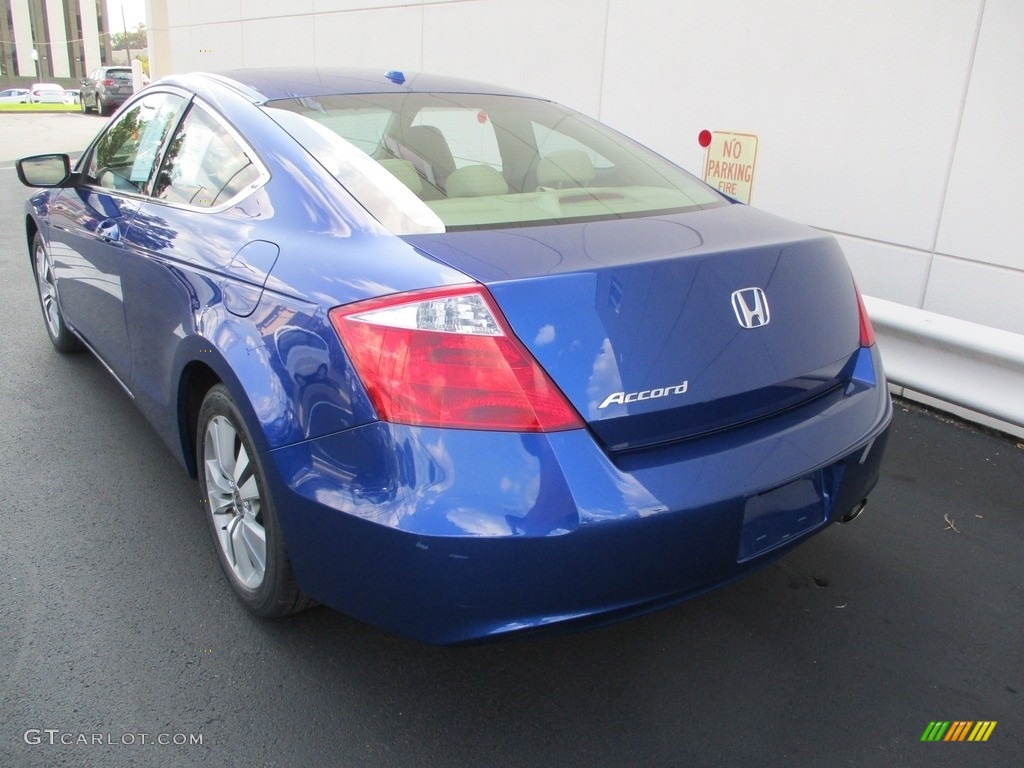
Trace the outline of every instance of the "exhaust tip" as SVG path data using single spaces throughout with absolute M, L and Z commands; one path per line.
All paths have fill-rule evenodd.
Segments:
M 866 506 L 868 500 L 864 499 L 854 506 L 851 510 L 838 519 L 841 524 L 846 524 L 851 522 L 860 515 Z

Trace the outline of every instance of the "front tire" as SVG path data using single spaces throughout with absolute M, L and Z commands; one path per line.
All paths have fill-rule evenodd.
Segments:
M 54 347 L 61 353 L 71 353 L 80 351 L 83 347 L 82 343 L 68 327 L 62 314 L 51 256 L 41 235 L 36 233 L 33 240 L 33 267 L 36 279 L 37 291 L 48 335 Z
M 202 502 L 220 563 L 236 596 L 255 615 L 271 618 L 282 616 L 308 608 L 312 603 L 299 589 L 292 569 L 272 498 L 268 492 L 262 465 L 238 409 L 226 387 L 218 383 L 206 395 L 199 413 L 197 435 L 197 467 L 203 498 Z

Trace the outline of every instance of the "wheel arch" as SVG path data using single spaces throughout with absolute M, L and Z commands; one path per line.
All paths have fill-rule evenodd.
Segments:
M 197 478 L 196 456 L 198 419 L 201 406 L 207 394 L 215 385 L 223 383 L 220 376 L 209 366 L 200 361 L 192 361 L 186 365 L 182 372 L 179 383 L 178 409 L 179 417 L 179 432 L 181 440 L 181 448 L 186 470 L 191 478 Z
M 280 396 L 282 386 L 265 362 L 265 354 L 252 354 L 261 348 L 259 338 L 253 328 L 232 321 L 214 326 L 209 339 L 197 333 L 182 341 L 175 353 L 176 362 L 171 370 L 178 370 L 176 412 L 177 449 L 190 476 L 196 477 L 197 420 L 203 400 L 211 388 L 218 383 L 225 386 L 242 416 L 256 450 L 262 453 L 274 445 L 286 444 L 302 437 L 287 401 Z M 166 437 L 173 444 L 174 434 Z
M 25 219 L 26 237 L 26 241 L 29 260 L 33 265 L 33 274 L 35 270 L 33 255 L 33 245 L 35 236 L 40 230 L 39 226 L 32 216 L 26 215 Z

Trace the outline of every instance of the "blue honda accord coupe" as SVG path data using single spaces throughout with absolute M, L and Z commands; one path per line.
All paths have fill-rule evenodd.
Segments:
M 283 69 L 174 76 L 155 83 L 128 100 L 75 163 L 60 153 L 19 160 L 20 180 L 40 190 L 26 204 L 25 233 L 47 333 L 59 352 L 91 351 L 129 395 L 200 487 L 202 508 L 228 582 L 245 606 L 262 617 L 282 616 L 319 602 L 403 635 L 445 645 L 550 627 L 595 624 L 651 610 L 714 588 L 766 564 L 826 526 L 857 517 L 878 475 L 892 410 L 873 332 L 842 252 L 832 237 L 737 203 L 645 148 L 581 114 L 544 100 L 480 83 L 390 71 Z

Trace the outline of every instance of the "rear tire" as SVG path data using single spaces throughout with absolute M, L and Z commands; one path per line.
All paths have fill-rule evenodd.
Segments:
M 298 587 L 272 499 L 267 489 L 264 471 L 239 411 L 226 387 L 218 383 L 207 394 L 200 409 L 197 426 L 197 467 L 203 498 L 202 503 L 222 568 L 236 596 L 251 612 L 262 617 L 275 618 L 303 610 L 314 604 Z
M 68 327 L 64 319 L 60 304 L 51 256 L 41 235 L 37 232 L 33 240 L 32 252 L 33 260 L 33 270 L 35 274 L 38 295 L 47 333 L 54 347 L 61 353 L 73 353 L 83 350 L 83 344 Z
M 89 114 L 90 110 L 85 101 L 84 96 L 79 100 L 82 114 Z
M 98 115 L 102 117 L 106 117 L 110 114 L 110 110 L 106 106 L 101 98 L 97 97 L 96 103 L 96 107 Z

